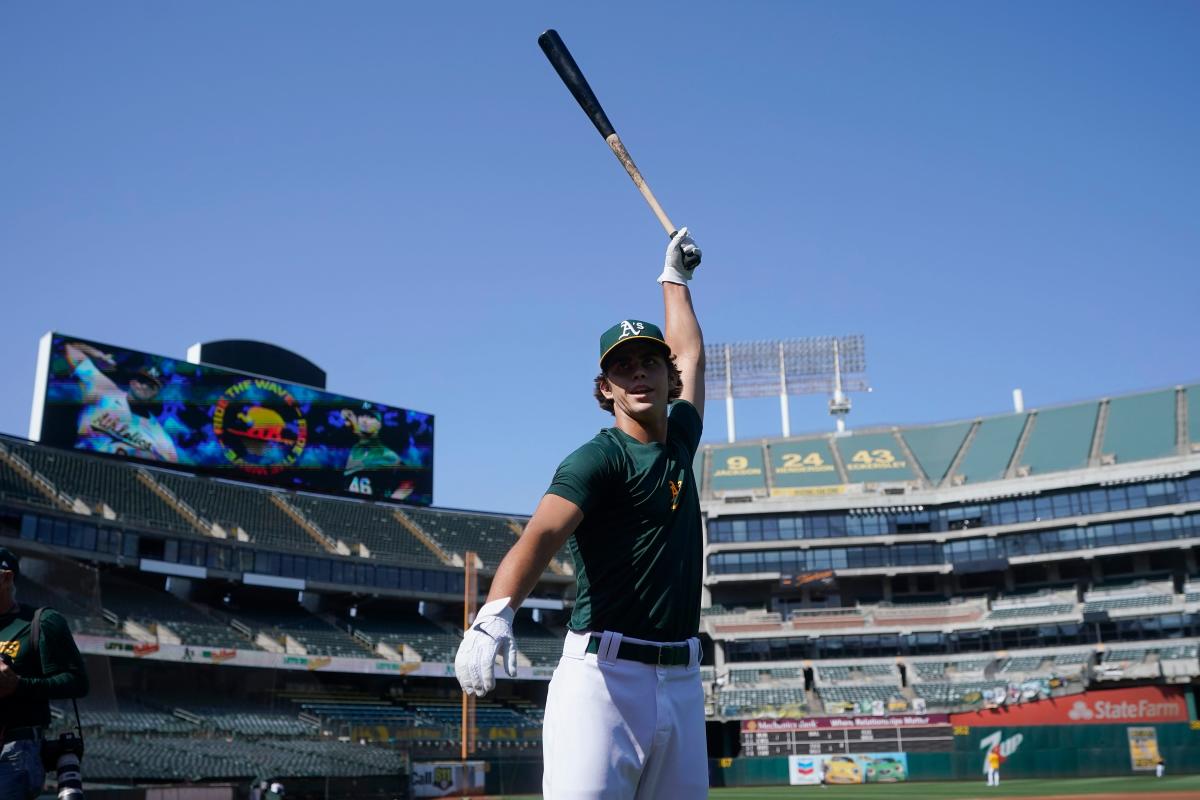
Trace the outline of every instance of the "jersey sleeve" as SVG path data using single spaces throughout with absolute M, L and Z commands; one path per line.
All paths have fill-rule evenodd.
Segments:
M 685 447 L 690 458 L 694 458 L 700 443 L 703 427 L 703 421 L 697 409 L 689 402 L 685 400 L 676 400 L 671 403 L 668 414 L 668 439 L 678 442 Z
M 593 440 L 582 446 L 566 457 L 557 469 L 553 479 L 546 493 L 562 497 L 577 505 L 586 516 L 603 498 L 613 472 L 613 465 L 608 455 L 600 444 Z
M 84 663 L 75 643 L 66 619 L 57 611 L 47 608 L 42 612 L 39 648 L 42 677 L 22 677 L 19 686 L 22 697 L 37 699 L 77 698 L 87 694 L 89 685 Z

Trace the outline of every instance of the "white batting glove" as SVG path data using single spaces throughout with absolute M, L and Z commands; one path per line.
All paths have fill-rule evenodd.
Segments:
M 686 225 L 676 232 L 667 248 L 663 272 L 657 279 L 659 283 L 669 282 L 686 285 L 691 280 L 694 270 L 701 262 L 701 251 L 688 232 Z
M 506 597 L 486 603 L 479 611 L 474 622 L 466 632 L 455 657 L 455 673 L 464 693 L 482 697 L 495 687 L 494 667 L 497 654 L 502 655 L 504 668 L 509 677 L 516 677 L 517 648 L 512 629 L 512 622 L 515 612 L 509 605 L 510 598 Z

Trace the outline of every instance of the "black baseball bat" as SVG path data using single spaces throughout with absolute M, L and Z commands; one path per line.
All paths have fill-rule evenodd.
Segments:
M 585 77 L 557 31 L 549 28 L 538 37 L 538 43 L 557 73 L 622 165 L 669 236 L 673 237 L 677 230 L 660 205 L 624 146 Z M 699 257 L 685 252 L 685 263 L 690 269 L 699 264 Z

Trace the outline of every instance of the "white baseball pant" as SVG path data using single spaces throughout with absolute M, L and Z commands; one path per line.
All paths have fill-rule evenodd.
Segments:
M 618 633 L 603 632 L 598 653 L 585 653 L 590 634 L 567 632 L 563 655 L 550 683 L 543 728 L 544 775 L 543 790 L 545 800 L 649 800 L 656 797 L 683 800 L 708 797 L 708 775 L 703 693 L 699 669 L 701 650 L 698 638 L 688 639 L 691 655 L 688 665 L 668 667 L 645 664 L 619 658 L 622 640 L 640 644 L 660 644 L 626 637 Z

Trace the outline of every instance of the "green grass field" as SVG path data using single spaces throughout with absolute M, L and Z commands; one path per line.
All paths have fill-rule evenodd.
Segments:
M 857 786 L 832 786 L 822 789 L 818 786 L 754 787 L 713 789 L 709 796 L 721 800 L 752 800 L 776 798 L 818 797 L 833 800 L 903 800 L 907 798 L 926 800 L 983 800 L 987 798 L 1051 798 L 1072 795 L 1107 795 L 1111 798 L 1131 798 L 1158 793 L 1172 793 L 1177 800 L 1200 799 L 1200 776 L 1186 775 L 1156 779 L 1151 776 L 1048 780 L 1006 780 L 997 788 L 987 788 L 982 778 L 976 782 L 940 782 L 881 784 Z M 540 795 L 524 795 L 504 800 L 539 800 Z

